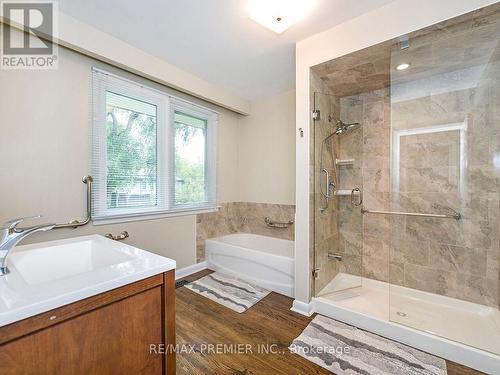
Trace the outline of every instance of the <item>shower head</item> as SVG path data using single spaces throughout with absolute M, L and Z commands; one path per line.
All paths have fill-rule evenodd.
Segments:
M 349 132 L 358 128 L 362 125 L 361 124 L 356 122 L 354 123 L 345 123 L 341 120 L 339 119 L 335 119 L 331 114 L 328 116 L 328 120 L 330 123 L 335 122 L 335 127 L 336 125 L 335 132 L 331 134 L 333 135 L 334 134 L 339 136 L 345 133 Z
M 339 120 L 336 123 L 336 127 L 335 134 L 340 135 L 341 135 L 355 129 L 359 128 L 362 125 L 359 123 L 344 123 L 343 121 Z

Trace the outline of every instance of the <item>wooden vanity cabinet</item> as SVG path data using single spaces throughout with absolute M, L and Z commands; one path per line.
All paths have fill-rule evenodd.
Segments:
M 160 353 L 160 343 L 168 348 L 170 344 L 175 345 L 175 271 L 172 270 L 56 309 L 22 320 L 0 328 L 0 374 L 5 375 L 56 375 L 101 374 L 105 375 L 120 374 L 164 374 L 171 375 L 175 374 L 175 352 Z

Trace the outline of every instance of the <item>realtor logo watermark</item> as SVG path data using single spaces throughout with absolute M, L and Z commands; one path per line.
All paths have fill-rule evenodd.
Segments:
M 0 15 L 2 19 L 0 62 L 0 69 L 27 69 L 31 70 L 44 69 L 57 69 L 58 61 L 57 44 L 53 42 L 57 36 L 57 3 L 53 1 L 0 1 Z

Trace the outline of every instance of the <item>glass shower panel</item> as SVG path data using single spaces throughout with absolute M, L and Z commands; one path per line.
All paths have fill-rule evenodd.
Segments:
M 394 44 L 391 51 L 390 110 L 391 114 L 390 139 L 390 211 L 406 213 L 438 214 L 446 217 L 401 216 L 393 223 L 390 236 L 390 320 L 417 329 L 422 330 L 500 355 L 499 268 L 500 154 L 500 14 L 495 7 L 481 10 L 411 34 Z M 402 64 L 409 64 L 407 69 L 399 70 Z M 455 212 L 461 213 L 460 219 L 454 218 Z
M 314 296 L 329 296 L 340 291 L 361 286 L 362 252 L 362 218 L 359 208 L 350 203 L 358 204 L 361 197 L 362 177 L 359 164 L 362 159 L 360 145 L 362 141 L 362 131 L 351 117 L 349 102 L 332 95 L 314 92 L 313 148 L 314 172 L 314 202 L 311 214 L 314 218 L 313 239 L 315 272 Z M 349 146 L 342 149 L 342 145 Z M 353 191 L 356 187 L 360 190 Z

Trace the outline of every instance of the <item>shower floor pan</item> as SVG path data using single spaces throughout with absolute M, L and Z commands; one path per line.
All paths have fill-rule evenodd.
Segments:
M 395 340 L 447 359 L 487 373 L 500 373 L 500 311 L 494 308 L 373 280 L 340 273 L 313 300 L 314 311 Z

